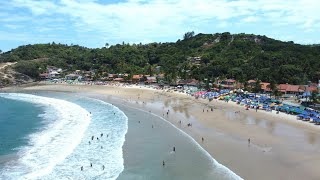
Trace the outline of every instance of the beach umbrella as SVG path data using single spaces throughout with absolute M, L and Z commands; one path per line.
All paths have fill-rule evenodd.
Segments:
M 309 92 L 304 92 L 302 96 L 306 97 L 310 97 L 311 95 L 311 93 Z

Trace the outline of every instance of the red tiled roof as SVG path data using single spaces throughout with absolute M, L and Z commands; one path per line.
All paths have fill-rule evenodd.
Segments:
M 121 78 L 115 78 L 114 81 L 123 81 L 125 79 Z
M 39 76 L 43 77 L 47 77 L 48 75 L 48 73 L 41 73 L 43 74 L 39 74 Z
M 281 84 L 278 86 L 279 91 L 282 92 L 299 92 L 303 91 L 300 87 L 299 85 L 282 84 Z
M 228 79 L 226 80 L 225 81 L 225 82 L 229 82 L 233 83 L 237 81 L 233 79 Z
M 283 90 L 285 91 L 287 89 L 288 85 L 289 84 L 280 84 L 279 83 L 278 88 L 280 91 Z
M 140 79 L 142 76 L 143 75 L 133 75 L 132 79 Z
M 307 87 L 306 90 L 306 91 L 310 92 L 317 91 L 317 87 L 313 86 L 309 86 L 311 87 Z
M 299 92 L 299 85 L 288 85 L 286 91 L 289 92 Z

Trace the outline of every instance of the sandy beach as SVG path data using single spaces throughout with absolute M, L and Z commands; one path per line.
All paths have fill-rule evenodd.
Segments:
M 137 87 L 75 85 L 54 84 L 50 85 L 41 84 L 37 86 L 3 89 L 6 91 L 58 91 L 85 94 L 87 96 L 103 99 L 112 103 L 140 109 L 163 117 L 174 125 L 190 135 L 215 159 L 220 163 L 224 165 L 243 178 L 253 180 L 257 179 L 262 180 L 279 179 L 283 180 L 288 179 L 320 179 L 320 173 L 317 168 L 320 164 L 320 160 L 318 155 L 320 151 L 320 128 L 310 123 L 298 121 L 294 116 L 287 115 L 282 113 L 278 114 L 263 111 L 247 110 L 243 107 L 231 102 L 228 103 L 216 100 L 210 102 L 205 99 L 199 99 L 180 93 L 172 93 L 159 90 Z M 192 127 L 187 126 L 188 123 L 192 123 Z M 250 137 L 250 144 L 247 142 Z M 202 143 L 202 136 L 204 140 Z

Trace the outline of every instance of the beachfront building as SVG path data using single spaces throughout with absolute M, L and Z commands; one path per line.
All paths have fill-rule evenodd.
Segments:
M 131 81 L 132 79 L 132 83 L 137 83 L 141 82 L 141 81 L 143 77 L 143 75 L 141 74 L 135 74 L 137 75 L 133 75 Z
M 270 83 L 266 82 L 261 82 L 260 85 L 261 85 L 261 89 L 263 93 L 269 93 L 273 90 L 270 89 Z
M 299 85 L 283 84 L 279 84 L 278 87 L 278 91 L 286 95 L 298 95 L 303 94 L 304 91 L 305 93 L 305 90 Z
M 148 76 L 150 77 L 146 77 L 145 84 L 153 84 L 157 83 L 157 77 L 155 76 Z
M 124 78 L 120 77 L 116 78 L 114 78 L 113 81 L 120 82 L 124 82 L 125 81 Z
M 233 90 L 237 88 L 237 81 L 233 79 L 225 79 L 227 80 L 218 81 L 218 84 L 217 85 L 223 89 L 226 89 Z
M 77 80 L 81 81 L 83 78 L 81 75 L 77 74 L 69 74 L 65 76 L 65 79 L 68 80 Z
M 178 85 L 183 87 L 183 89 L 197 89 L 197 88 L 199 85 L 199 81 L 195 79 L 187 79 L 185 80 L 179 80 L 177 83 Z
M 39 75 L 40 79 L 43 80 L 49 79 L 49 74 L 47 73 L 42 73 L 40 74 Z
M 109 73 L 108 76 L 107 80 L 111 81 L 119 76 L 116 75 L 118 74 L 113 74 Z

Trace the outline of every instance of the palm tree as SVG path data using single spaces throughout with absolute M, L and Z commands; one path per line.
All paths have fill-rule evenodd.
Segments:
M 267 89 L 268 87 L 271 91 L 270 92 L 270 98 L 273 93 L 275 96 L 275 91 L 277 90 L 277 86 L 273 81 L 271 82 L 269 83 L 271 84 L 267 85 Z
M 257 79 L 252 90 L 255 94 L 255 98 L 256 97 L 256 93 L 260 93 L 262 89 L 261 88 L 261 81 L 258 79 Z

